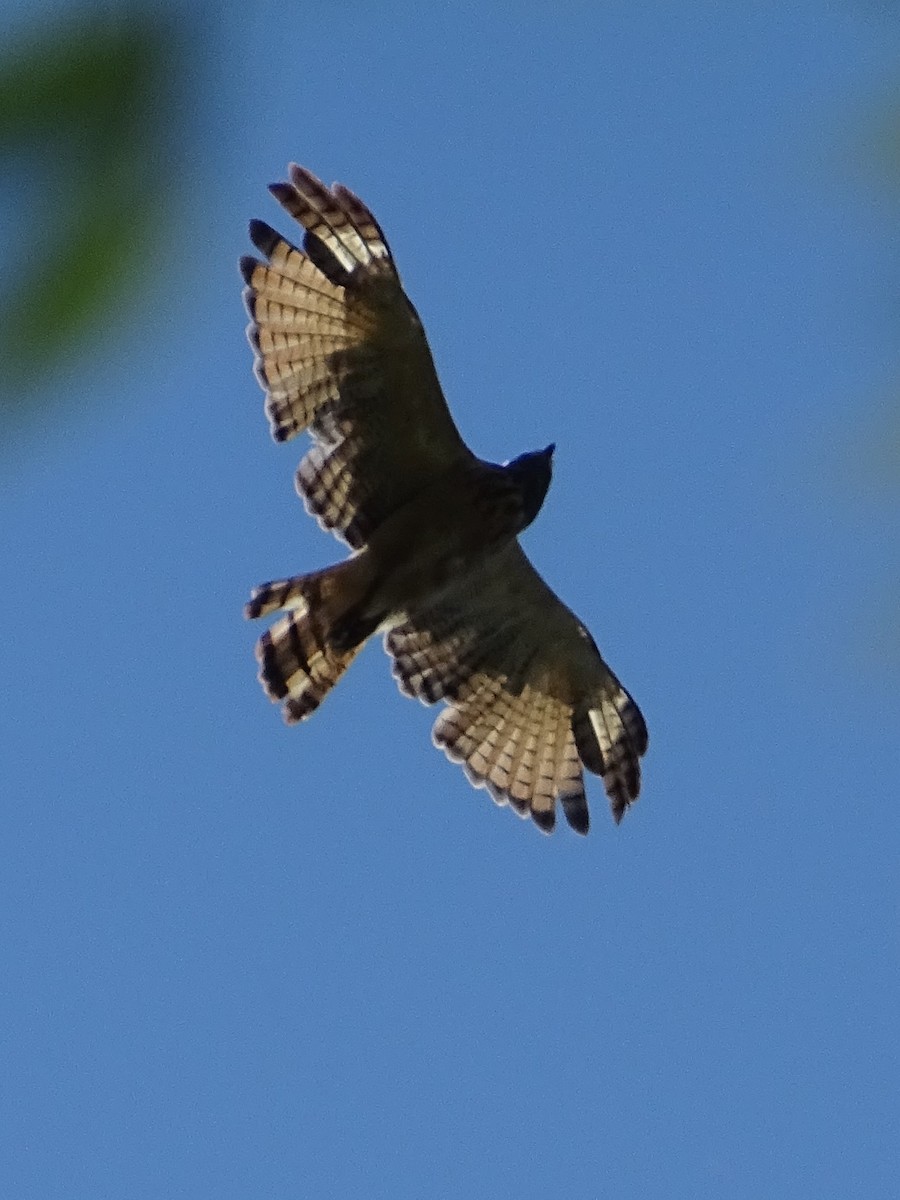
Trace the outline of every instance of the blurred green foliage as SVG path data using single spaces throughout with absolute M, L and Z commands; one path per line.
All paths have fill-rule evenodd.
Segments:
M 146 290 L 153 248 L 164 225 L 162 218 L 171 188 L 173 157 L 167 142 L 173 124 L 172 107 L 181 81 L 181 43 L 173 23 L 161 15 L 122 4 L 116 15 L 84 14 L 56 25 L 46 24 L 0 61 L 0 161 L 7 184 L 26 198 L 4 251 L 4 268 L 11 276 L 0 301 L 0 418 L 25 416 L 37 386 L 89 335 L 101 339 Z

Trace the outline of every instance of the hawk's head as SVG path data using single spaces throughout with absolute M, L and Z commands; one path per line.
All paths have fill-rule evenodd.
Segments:
M 522 530 L 534 520 L 544 501 L 552 477 L 552 458 L 556 444 L 551 444 L 543 450 L 522 454 L 505 465 L 505 469 L 516 484 L 521 494 L 523 513 Z

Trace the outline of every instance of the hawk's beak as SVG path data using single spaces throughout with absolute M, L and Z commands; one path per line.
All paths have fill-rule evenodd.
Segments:
M 555 451 L 556 447 L 556 443 L 552 443 L 546 447 L 543 453 L 549 460 L 552 456 Z

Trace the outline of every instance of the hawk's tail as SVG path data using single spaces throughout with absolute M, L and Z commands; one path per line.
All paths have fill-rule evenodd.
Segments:
M 356 615 L 365 601 L 368 573 L 360 556 L 334 566 L 305 576 L 265 583 L 254 589 L 244 612 L 250 619 L 281 610 L 288 610 L 258 641 L 255 654 L 260 665 L 259 678 L 268 696 L 274 701 L 283 701 L 283 714 L 288 723 L 300 722 L 312 713 L 343 674 L 376 626 L 361 622 Z

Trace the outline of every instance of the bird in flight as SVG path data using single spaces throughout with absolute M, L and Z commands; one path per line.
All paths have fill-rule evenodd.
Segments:
M 557 800 L 571 828 L 587 834 L 589 819 L 582 767 L 602 777 L 616 823 L 638 795 L 647 732 L 642 713 L 604 661 L 587 629 L 549 588 L 520 547 L 517 536 L 536 518 L 550 484 L 553 445 L 500 465 L 479 459 L 463 441 L 446 405 L 420 319 L 404 292 L 390 250 L 377 221 L 358 197 L 339 183 L 329 188 L 308 170 L 291 164 L 288 181 L 271 185 L 270 192 L 305 231 L 297 247 L 261 220 L 250 222 L 250 237 L 260 256 L 241 259 L 248 330 L 272 435 L 279 443 L 307 431 L 313 440 L 296 473 L 296 487 L 308 511 L 352 549 L 349 558 L 323 570 L 260 584 L 244 609 L 248 619 L 282 613 L 257 643 L 260 682 L 291 724 L 311 716 L 371 636 L 380 630 L 401 691 L 426 703 L 446 702 L 433 728 L 433 742 L 464 767 L 469 780 L 549 834 L 555 825 Z

